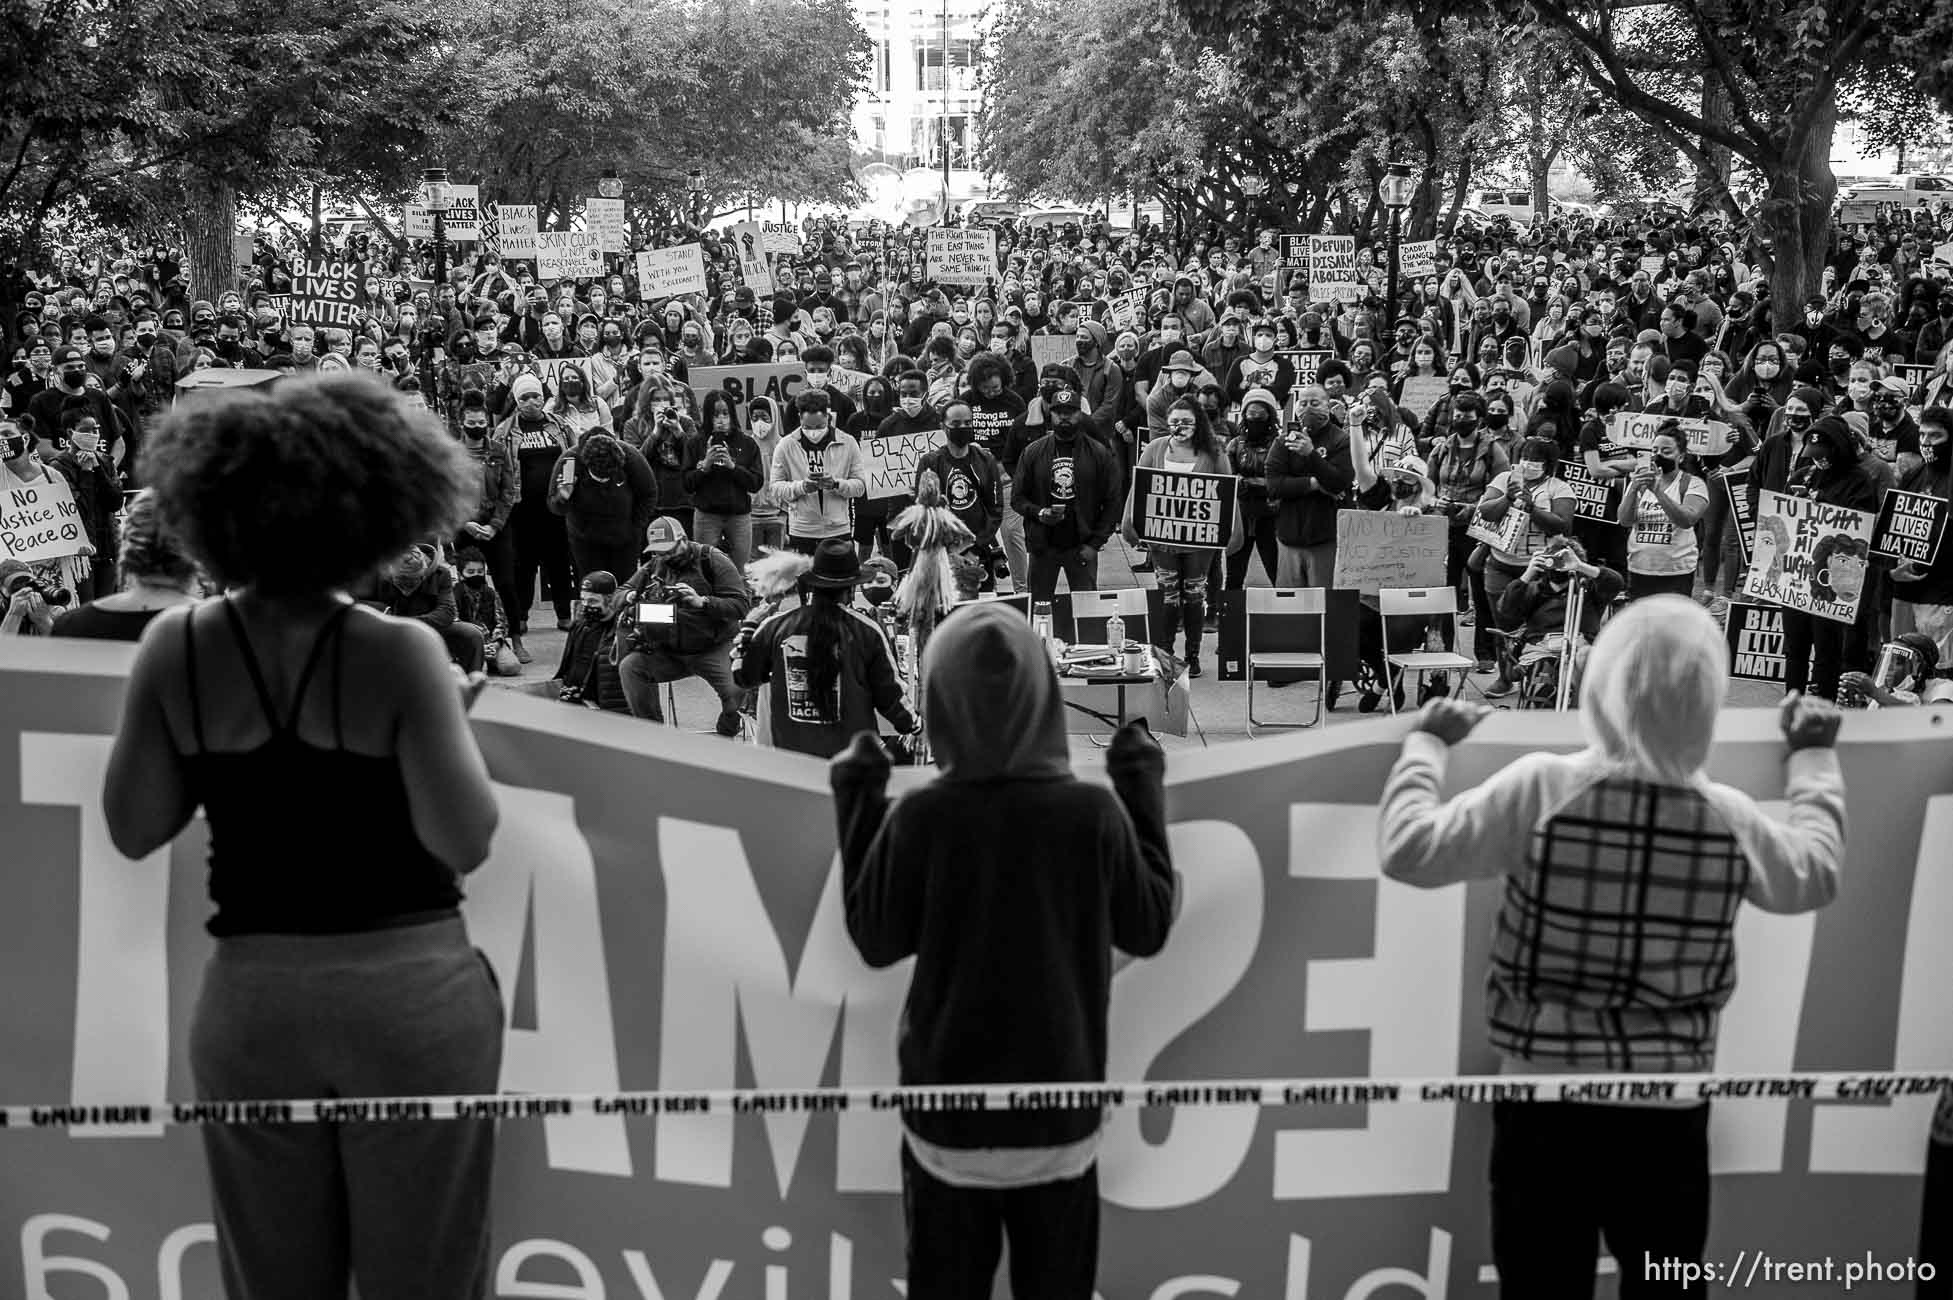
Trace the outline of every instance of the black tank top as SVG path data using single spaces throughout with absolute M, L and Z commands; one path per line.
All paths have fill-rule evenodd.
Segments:
M 281 723 L 241 617 L 227 597 L 221 601 L 272 735 L 249 752 L 212 752 L 205 747 L 192 616 L 186 619 L 186 668 L 197 753 L 187 758 L 192 791 L 206 812 L 210 837 L 208 892 L 217 910 L 206 926 L 212 935 L 351 933 L 396 928 L 454 915 L 461 896 L 455 874 L 420 843 L 413 822 L 397 756 L 366 756 L 344 749 L 339 687 L 348 603 L 327 617 L 298 678 L 288 717 Z M 320 748 L 298 738 L 297 724 L 309 686 L 329 641 L 333 642 L 332 707 L 335 748 Z

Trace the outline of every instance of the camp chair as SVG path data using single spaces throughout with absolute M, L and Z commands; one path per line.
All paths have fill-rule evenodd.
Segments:
M 1322 588 L 1249 588 L 1245 588 L 1245 643 L 1248 735 L 1253 739 L 1257 725 L 1268 729 L 1309 727 L 1320 724 L 1323 709 L 1326 636 L 1326 590 Z M 1316 708 L 1313 718 L 1307 722 L 1287 723 L 1263 722 L 1254 715 L 1255 683 L 1259 672 L 1274 670 L 1314 670 L 1317 674 Z M 1267 623 L 1272 618 L 1283 619 L 1290 630 L 1309 618 L 1315 621 L 1317 650 L 1256 650 L 1257 618 L 1267 632 L 1277 630 Z
M 1383 588 L 1377 593 L 1385 646 L 1389 645 L 1389 627 L 1392 619 L 1418 619 L 1422 625 L 1437 616 L 1449 620 L 1447 643 L 1455 639 L 1457 623 L 1457 593 L 1454 587 L 1432 588 Z M 1449 693 L 1450 699 L 1461 696 L 1477 661 L 1451 651 L 1416 651 L 1385 654 L 1386 694 L 1390 700 L 1392 714 L 1398 712 L 1397 695 L 1405 677 L 1415 673 L 1421 685 L 1427 674 L 1437 672 L 1456 673 L 1457 684 Z

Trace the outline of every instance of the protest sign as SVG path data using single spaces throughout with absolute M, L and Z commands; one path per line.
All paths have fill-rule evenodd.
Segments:
M 1333 586 L 1373 595 L 1382 587 L 1397 588 L 1443 587 L 1445 581 L 1449 530 L 1448 520 L 1438 515 L 1402 515 L 1395 511 L 1343 510 L 1336 515 L 1336 545 Z
M 1745 595 L 1834 621 L 1853 623 L 1866 582 L 1874 517 L 1869 513 L 1766 490 L 1761 493 L 1753 552 L 1742 590 Z
M 1659 253 L 1641 255 L 1638 261 L 1638 266 L 1641 271 L 1646 273 L 1654 280 L 1659 280 L 1666 266 L 1666 259 L 1664 255 Z
M 537 205 L 497 204 L 497 216 L 499 227 L 500 256 L 509 260 L 534 259 L 537 255 Z
M 1468 538 L 1485 543 L 1508 555 L 1517 554 L 1530 520 L 1527 512 L 1508 508 L 1496 523 L 1487 519 L 1475 506 L 1466 530 Z
M 1311 302 L 1358 301 L 1362 297 L 1363 287 L 1357 275 L 1355 240 L 1354 235 L 1310 235 L 1309 239 L 1310 295 Z
M 1731 440 L 1731 427 L 1724 422 L 1697 418 L 1683 419 L 1657 413 L 1618 412 L 1610 418 L 1608 435 L 1618 446 L 1645 451 L 1653 447 L 1657 431 L 1666 423 L 1675 423 L 1686 442 L 1686 451 L 1697 456 L 1718 456 L 1728 450 Z
M 1786 662 L 1782 610 L 1773 606 L 1733 601 L 1728 604 L 1725 632 L 1730 651 L 1730 674 L 1732 678 L 1781 684 L 1786 680 Z
M 1398 405 L 1409 411 L 1418 421 L 1422 421 L 1436 404 L 1449 394 L 1448 378 L 1441 375 L 1416 375 L 1407 377 L 1403 380 Z
M 997 263 L 995 230 L 986 229 L 955 229 L 936 226 L 927 231 L 926 278 L 941 284 L 963 285 L 980 287 L 999 278 Z
M 625 204 L 622 198 L 589 197 L 584 200 L 584 213 L 586 228 L 598 236 L 600 251 L 605 254 L 621 254 L 627 251 L 627 242 Z
M 706 272 L 702 246 L 696 242 L 654 250 L 641 251 L 634 255 L 640 300 L 647 303 L 674 296 L 705 293 L 707 289 Z
M 474 241 L 480 238 L 481 211 L 478 185 L 448 184 L 442 211 L 444 237 L 456 241 Z M 431 208 L 427 185 L 420 187 L 418 207 Z M 427 219 L 428 232 L 424 237 L 433 237 L 431 212 Z M 407 237 L 416 237 L 410 229 Z
M 1933 260 L 1953 269 L 1953 242 L 1935 244 L 1932 256 Z
M 232 235 L 234 260 L 239 268 L 250 266 L 253 262 L 256 250 L 255 235 L 243 232 L 237 232 Z
M 1748 568 L 1754 543 L 1756 523 L 1748 500 L 1749 468 L 1727 471 L 1721 477 L 1721 490 L 1725 495 L 1728 510 L 1729 526 L 1735 530 L 1739 545 L 1740 558 L 1744 569 Z
M 1575 517 L 1618 525 L 1617 510 L 1619 498 L 1616 492 L 1618 480 L 1598 478 L 1592 474 L 1582 462 L 1567 459 L 1559 465 L 1559 475 L 1574 493 Z
M 1131 516 L 1140 539 L 1147 543 L 1199 549 L 1223 549 L 1230 539 L 1238 480 L 1234 475 L 1135 467 L 1133 473 Z
M 1078 359 L 1076 334 L 1033 334 L 1030 339 L 1030 355 L 1034 369 L 1041 375 L 1044 366 L 1048 364 L 1058 364 L 1075 367 Z
M 360 301 L 365 289 L 364 264 L 354 261 L 307 257 L 297 263 L 288 302 L 284 309 L 291 322 L 323 327 L 350 329 L 358 326 L 362 313 Z
M 1877 221 L 1878 203 L 1873 200 L 1845 200 L 1838 205 L 1838 221 L 1840 225 L 1871 225 Z
M 1933 495 L 1888 488 L 1876 516 L 1871 543 L 1871 553 L 1876 556 L 1908 563 L 1922 569 L 1931 567 L 1937 560 L 1948 527 L 1948 502 Z
M 1335 354 L 1325 349 L 1282 350 L 1276 354 L 1288 360 L 1294 372 L 1294 380 L 1291 392 L 1317 384 L 1321 365 Z
M 752 289 L 759 298 L 768 298 L 774 293 L 774 282 L 764 248 L 764 239 L 760 223 L 749 221 L 734 224 L 729 230 L 734 249 L 742 285 Z
M 478 243 L 482 253 L 499 257 L 502 251 L 501 234 L 500 208 L 498 204 L 490 202 L 484 204 L 480 222 Z
M 1436 276 L 1436 240 L 1419 240 L 1400 243 L 1399 252 L 1399 275 L 1406 280 Z
M 544 281 L 602 276 L 604 268 L 603 256 L 595 232 L 585 231 L 538 231 L 536 235 L 537 277 Z
M 60 474 L 49 472 L 45 480 L 0 491 L 0 556 L 27 564 L 77 555 L 87 540 L 86 529 L 68 483 Z
M 759 245 L 761 253 L 769 255 L 778 254 L 794 255 L 800 253 L 802 246 L 802 236 L 798 229 L 785 223 L 759 222 Z
M 716 389 L 726 391 L 743 410 L 756 397 L 769 397 L 781 402 L 790 402 L 805 384 L 805 367 L 800 361 L 781 363 L 759 363 L 689 368 L 688 381 L 701 402 L 706 392 Z
M 922 457 L 932 450 L 945 445 L 945 435 L 939 428 L 910 434 L 886 437 L 864 436 L 860 441 L 867 469 L 867 499 L 879 500 L 912 495 L 917 465 Z
M 1281 262 L 1277 269 L 1276 297 L 1285 297 L 1294 281 L 1299 280 L 1306 296 L 1309 277 L 1309 236 L 1297 234 L 1284 234 L 1279 237 Z
M 1294 1080 L 1295 1107 L 1113 1108 L 1097 1159 L 1105 1213 L 1098 1290 L 1116 1298 L 1234 1296 L 1367 1300 L 1488 1296 L 1486 1164 L 1494 1112 L 1445 1089 L 1383 1082 L 1497 1074 L 1482 1016 L 1500 880 L 1426 891 L 1383 879 L 1375 849 L 1378 799 L 1403 743 L 1404 721 L 1358 719 L 1328 729 L 1215 748 L 1166 765 L 1165 807 L 1186 903 L 1162 952 L 1124 965 L 1111 981 L 1107 1073 L 1134 1103 L 1163 1081 Z M 850 943 L 826 769 L 803 755 L 749 747 L 731 764 L 720 741 L 491 690 L 471 713 L 500 814 L 486 861 L 465 880 L 468 937 L 498 974 L 508 1008 L 500 1089 L 507 1098 L 641 1089 L 879 1087 L 891 1083 L 912 962 L 872 970 Z M 891 1298 L 904 1271 L 900 1111 L 812 1100 L 797 1114 L 704 1115 L 614 1104 L 609 1114 L 502 1120 L 497 1135 L 489 1293 L 685 1297 L 731 1273 L 724 1295 L 756 1300 L 771 1280 L 795 1300 Z M 0 814 L 9 905 L 0 916 L 0 1099 L 84 1107 L 190 1100 L 189 1025 L 207 958 L 204 819 L 141 864 L 122 858 L 102 830 L 104 776 L 133 645 L 34 637 L 0 647 Z M 1849 826 L 1841 877 L 1861 886 L 1814 917 L 1738 911 L 1731 999 L 1717 1025 L 1713 1069 L 1752 1075 L 1815 1065 L 1841 1071 L 1953 1067 L 1953 1017 L 1935 1013 L 1952 978 L 1953 876 L 1942 865 L 1953 820 L 1953 738 L 1927 708 L 1854 713 L 1836 744 Z M 20 1125 L 0 1132 L 0 1272 L 14 1296 L 215 1297 L 223 1294 L 198 1130 Z M 1902 1259 L 1916 1248 L 1931 1093 L 1840 1106 L 1748 1087 L 1713 1106 L 1707 1149 L 1718 1192 L 1706 1255 Z M 1541 712 L 1491 715 L 1448 758 L 1447 789 L 1470 791 L 1515 760 L 1585 748 L 1579 716 Z M 1784 742 L 1770 710 L 1725 710 L 1707 766 L 1716 778 L 1761 801 L 1784 797 Z M 898 767 L 888 793 L 898 800 L 934 774 Z M 1308 1079 L 1374 1076 L 1367 1092 Z M 1078 760 L 1080 780 L 1104 782 L 1102 762 Z
M 1121 293 L 1112 299 L 1108 312 L 1108 325 L 1115 332 L 1138 328 L 1142 322 L 1146 293 L 1145 288 L 1134 288 Z
M 414 204 L 405 207 L 403 212 L 402 231 L 403 237 L 409 239 L 431 239 L 434 235 L 434 225 L 432 211 L 424 205 Z

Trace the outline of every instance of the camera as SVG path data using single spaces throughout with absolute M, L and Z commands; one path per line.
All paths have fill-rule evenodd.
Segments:
M 11 602 L 24 587 L 36 591 L 47 605 L 58 608 L 65 607 L 71 603 L 72 593 L 66 588 L 51 586 L 31 572 L 16 572 L 0 581 L 0 604 Z

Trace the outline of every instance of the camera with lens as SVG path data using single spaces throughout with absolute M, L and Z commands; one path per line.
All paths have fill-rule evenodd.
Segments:
M 59 608 L 69 606 L 73 594 L 67 589 L 49 584 L 30 571 L 15 572 L 0 580 L 0 606 L 10 603 L 22 589 L 30 589 L 38 593 L 48 606 Z

